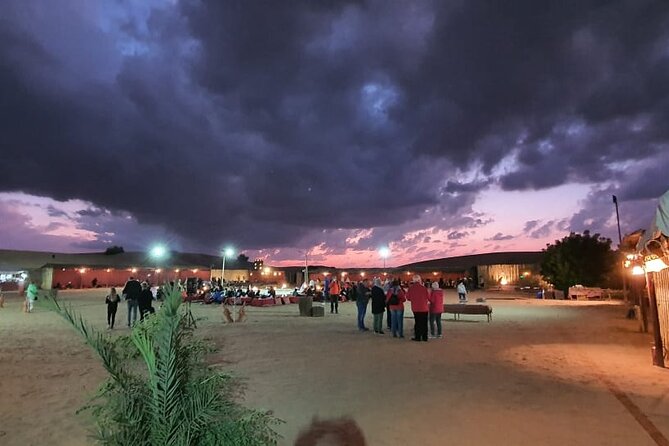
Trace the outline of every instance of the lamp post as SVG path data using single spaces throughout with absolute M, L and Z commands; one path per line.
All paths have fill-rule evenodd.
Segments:
M 309 248 L 308 250 L 299 251 L 299 252 L 304 254 L 305 263 L 304 276 L 304 285 L 305 283 L 308 287 L 309 280 L 308 271 L 308 255 L 310 252 Z
M 158 282 L 158 274 L 159 270 L 158 265 L 167 255 L 167 250 L 165 246 L 161 245 L 155 245 L 150 249 L 149 254 L 150 257 L 153 261 L 155 265 L 154 270 L 156 273 L 156 282 Z M 160 286 L 160 284 L 157 285 Z
M 226 257 L 230 257 L 234 255 L 234 251 L 232 248 L 228 247 L 229 248 L 225 248 L 222 254 L 222 266 L 221 283 L 221 287 L 223 286 L 224 278 L 225 267 Z
M 621 233 L 619 213 L 618 200 L 616 195 L 612 195 L 612 199 L 615 206 L 616 214 L 617 227 L 619 239 L 619 251 L 623 250 L 622 249 L 622 238 Z M 624 298 L 627 303 L 628 299 L 627 283 L 624 264 L 624 260 L 622 263 L 623 272 L 622 276 L 623 284 L 623 292 Z
M 383 260 L 383 268 L 385 272 L 386 266 L 386 260 L 390 255 L 390 249 L 387 247 L 383 247 L 379 249 L 379 254 L 380 256 Z

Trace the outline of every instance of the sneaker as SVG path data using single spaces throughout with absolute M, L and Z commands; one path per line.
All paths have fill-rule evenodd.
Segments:
M 402 335 L 400 335 L 399 338 L 402 339 L 405 337 Z
M 437 336 L 437 338 L 442 339 L 443 338 L 443 334 L 442 336 L 441 334 Z
M 381 335 L 385 334 L 384 331 L 380 331 L 377 333 Z
M 420 339 L 415 338 L 411 338 L 412 341 L 420 342 Z
M 393 334 L 393 338 L 397 338 L 398 336 L 395 334 Z
M 423 342 L 428 342 L 428 339 L 422 339 Z

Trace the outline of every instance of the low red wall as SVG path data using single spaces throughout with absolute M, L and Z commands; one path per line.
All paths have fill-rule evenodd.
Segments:
M 93 279 L 97 279 L 97 287 L 122 287 L 131 275 L 141 281 L 145 280 L 153 284 L 157 284 L 180 279 L 184 281 L 189 277 L 196 277 L 206 281 L 210 279 L 210 269 L 199 269 L 195 271 L 188 269 L 183 269 L 178 272 L 172 269 L 157 272 L 153 269 L 142 269 L 138 268 L 135 272 L 127 269 L 92 269 L 86 268 L 82 274 L 79 269 L 67 268 L 54 268 L 53 274 L 53 278 L 51 286 L 55 288 L 59 283 L 61 288 L 65 288 L 69 282 L 72 288 L 76 289 L 83 288 L 91 288 Z

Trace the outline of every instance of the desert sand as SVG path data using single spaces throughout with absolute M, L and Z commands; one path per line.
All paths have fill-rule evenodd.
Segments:
M 457 323 L 444 314 L 444 338 L 423 343 L 409 342 L 413 324 L 410 310 L 405 311 L 405 340 L 356 331 L 355 303 L 341 303 L 339 314 L 316 318 L 299 318 L 297 305 L 249 308 L 246 323 L 225 325 L 219 305 L 192 305 L 198 324 L 197 335 L 211 340 L 219 349 L 208 360 L 247 379 L 244 405 L 270 410 L 285 422 L 277 428 L 282 437 L 281 444 L 289 445 L 314 416 L 325 418 L 347 416 L 354 418 L 363 430 L 369 445 L 668 445 L 669 430 L 669 371 L 651 366 L 650 335 L 638 333 L 636 322 L 624 319 L 624 307 L 614 302 L 578 302 L 544 301 L 490 293 L 486 297 L 495 310 L 490 324 L 482 316 L 464 316 Z M 32 314 L 21 313 L 20 298 L 10 293 L 5 307 L 0 312 L 0 445 L 92 445 L 88 434 L 92 424 L 88 416 L 76 413 L 98 387 L 105 374 L 90 349 L 62 319 L 40 307 Z M 95 325 L 105 329 L 104 289 L 62 292 L 60 298 L 70 302 Z M 120 306 L 114 335 L 127 333 L 125 305 Z M 456 295 L 449 289 L 446 301 L 456 302 Z

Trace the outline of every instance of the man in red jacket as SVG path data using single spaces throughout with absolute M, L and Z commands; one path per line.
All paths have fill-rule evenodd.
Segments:
M 415 333 L 413 341 L 422 341 L 427 342 L 428 338 L 428 320 L 429 302 L 428 304 L 429 295 L 428 290 L 422 285 L 420 276 L 416 274 L 413 278 L 413 282 L 409 287 L 407 294 L 407 298 L 411 303 L 411 308 L 414 315 L 415 323 Z

